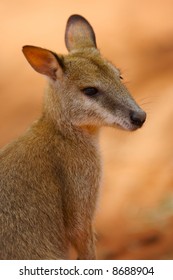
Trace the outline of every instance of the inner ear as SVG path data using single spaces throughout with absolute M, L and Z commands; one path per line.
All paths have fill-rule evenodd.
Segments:
M 65 34 L 65 41 L 68 51 L 70 51 L 82 48 L 89 48 L 93 47 L 96 48 L 96 40 L 94 31 L 92 27 L 88 21 L 83 17 L 79 15 L 71 15 L 67 22 Z
M 59 79 L 62 74 L 62 67 L 59 62 L 58 60 L 58 56 L 54 54 L 54 53 L 50 51 L 39 47 L 31 46 L 24 46 L 23 48 L 23 52 L 26 58 L 32 67 L 38 72 L 45 75 L 54 80 Z

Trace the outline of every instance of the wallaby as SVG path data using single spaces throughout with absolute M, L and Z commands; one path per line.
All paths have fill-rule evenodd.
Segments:
M 34 123 L 26 133 L 15 141 L 3 148 L 0 153 L 0 212 L 1 216 L 0 245 L 0 259 L 67 259 L 70 244 L 75 247 L 78 254 L 78 259 L 96 259 L 95 245 L 93 229 L 93 221 L 102 173 L 98 141 L 100 126 L 121 127 L 126 130 L 132 131 L 142 126 L 146 118 L 146 114 L 135 102 L 122 82 L 119 70 L 109 62 L 101 56 L 96 44 L 95 34 L 91 26 L 86 19 L 78 15 L 72 15 L 68 20 L 65 33 L 65 42 L 69 55 L 58 55 L 53 52 L 39 47 L 29 46 L 23 46 L 23 52 L 27 60 L 36 71 L 48 77 L 48 85 L 45 95 L 43 110 L 40 119 Z

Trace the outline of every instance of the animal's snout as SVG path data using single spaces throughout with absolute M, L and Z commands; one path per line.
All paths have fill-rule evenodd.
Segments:
M 131 111 L 130 114 L 130 119 L 132 124 L 138 127 L 141 127 L 142 126 L 146 119 L 146 113 L 143 111 Z

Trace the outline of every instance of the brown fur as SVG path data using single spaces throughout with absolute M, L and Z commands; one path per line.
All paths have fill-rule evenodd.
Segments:
M 145 114 L 134 101 L 123 84 L 121 83 L 118 70 L 110 63 L 101 57 L 96 45 L 94 32 L 88 22 L 80 16 L 75 15 L 69 18 L 66 30 L 66 44 L 70 53 L 66 56 L 59 56 L 48 50 L 30 46 L 25 46 L 23 50 L 24 54 L 31 65 L 38 72 L 47 76 L 49 82 L 45 97 L 42 116 L 31 127 L 25 134 L 15 141 L 2 149 L 0 153 L 0 209 L 2 218 L 0 235 L 0 259 L 67 259 L 70 242 L 77 250 L 79 259 L 96 259 L 93 230 L 92 226 L 102 173 L 98 143 L 99 130 L 102 125 L 119 126 L 129 130 L 134 130 L 141 126 L 145 119 Z M 98 88 L 98 94 L 93 97 L 86 96 L 83 90 L 89 87 Z M 129 117 L 132 111 L 137 115 L 138 122 Z

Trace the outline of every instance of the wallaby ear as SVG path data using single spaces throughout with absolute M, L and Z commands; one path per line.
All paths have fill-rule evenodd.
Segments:
M 31 46 L 27 46 L 24 46 L 22 50 L 26 58 L 32 67 L 38 72 L 45 75 L 54 80 L 58 79 L 61 75 L 62 77 L 62 68 L 58 60 L 58 56 L 56 55 L 52 52 L 48 50 L 39 47 Z
M 96 41 L 95 34 L 92 27 L 87 20 L 83 17 L 79 15 L 73 15 L 71 16 L 70 16 L 67 22 L 65 34 L 65 41 L 68 51 L 70 51 L 82 48 L 91 47 L 95 47 L 96 49 Z

